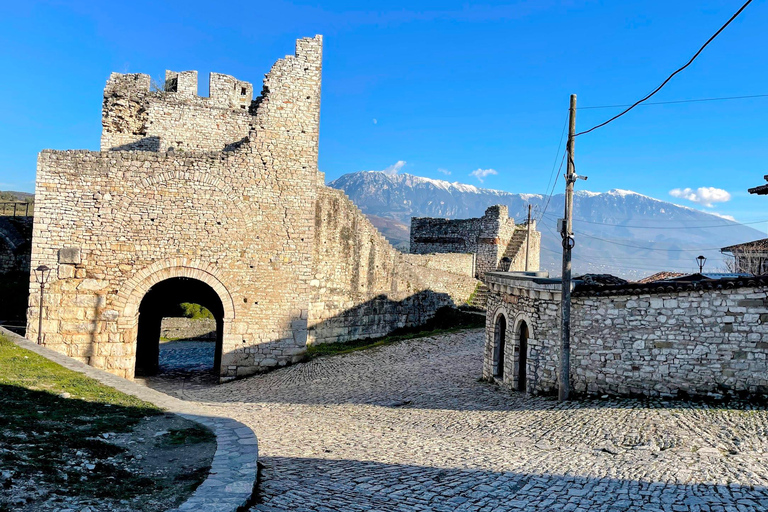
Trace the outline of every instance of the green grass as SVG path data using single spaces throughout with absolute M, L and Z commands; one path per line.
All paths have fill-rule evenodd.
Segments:
M 21 348 L 0 336 L 0 468 L 12 471 L 14 480 L 29 478 L 55 485 L 59 494 L 98 497 L 120 495 L 127 497 L 144 493 L 154 485 L 150 479 L 138 477 L 110 463 L 108 459 L 123 452 L 123 448 L 102 441 L 100 434 L 126 432 L 143 418 L 162 413 L 157 407 L 104 385 L 92 379 L 58 365 L 30 351 Z M 93 460 L 95 468 L 87 472 L 87 478 L 82 480 L 83 470 L 71 465 L 72 460 Z M 62 398 L 62 393 L 70 393 L 70 398 Z
M 399 341 L 454 332 L 467 329 L 485 327 L 485 316 L 465 312 L 446 306 L 436 311 L 435 317 L 422 326 L 411 328 L 403 328 L 397 329 L 385 337 L 364 339 L 338 343 L 325 343 L 308 346 L 306 355 L 308 359 L 324 356 L 344 354 L 366 349 L 388 345 Z

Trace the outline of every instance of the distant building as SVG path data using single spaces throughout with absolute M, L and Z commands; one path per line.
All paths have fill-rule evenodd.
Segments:
M 539 271 L 541 234 L 536 229 L 536 222 L 518 224 L 508 215 L 508 206 L 496 205 L 488 208 L 483 217 L 469 219 L 411 218 L 410 253 L 415 254 L 456 253 L 466 253 L 474 255 L 474 275 L 480 280 L 487 272 L 500 271 Z
M 753 275 L 762 275 L 768 273 L 768 238 L 745 243 L 725 247 L 721 249 L 721 253 L 731 255 L 733 259 L 731 270 L 737 273 Z M 757 192 L 755 193 L 766 194 L 767 192 Z M 750 193 L 758 189 L 750 189 Z

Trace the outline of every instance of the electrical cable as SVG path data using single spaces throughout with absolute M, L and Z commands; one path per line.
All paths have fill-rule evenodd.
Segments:
M 563 154 L 561 161 L 560 166 L 555 177 L 555 180 L 553 184 L 544 207 L 539 218 L 536 222 L 540 221 L 546 212 L 552 197 L 560 175 L 567 151 L 567 149 Z
M 661 229 L 678 230 L 720 228 L 727 227 L 731 228 L 735 227 L 734 224 L 701 225 L 697 226 L 681 226 L 677 227 L 663 226 L 645 226 L 631 225 L 615 224 L 592 221 L 575 218 L 572 220 L 591 224 L 625 228 L 642 229 Z M 764 220 L 760 221 L 756 221 L 743 223 L 735 222 L 736 225 L 746 226 L 768 222 L 768 220 Z M 552 214 L 547 214 L 546 216 L 552 219 L 558 218 Z
M 566 115 L 557 149 L 556 154 L 547 184 L 544 190 L 547 191 L 550 187 L 557 163 L 558 156 L 560 155 L 560 151 L 562 144 L 566 131 L 568 124 L 569 115 Z M 538 217 L 537 222 L 541 220 L 541 216 Z M 554 191 L 554 184 L 551 190 Z M 557 177 L 554 182 L 557 183 Z
M 682 100 L 676 100 L 657 102 L 651 102 L 643 103 L 641 106 L 678 104 L 701 102 L 720 101 L 729 100 L 748 99 L 768 97 L 768 94 L 759 94 L 757 95 L 731 96 L 732 97 L 718 97 Z M 631 106 L 631 104 L 618 104 L 616 105 L 588 106 L 584 107 L 577 107 L 578 110 L 613 108 L 626 107 Z
M 665 249 L 634 245 L 630 244 L 626 244 L 608 239 L 597 237 L 583 233 L 578 232 L 579 235 L 609 243 L 616 245 L 653 251 L 672 252 L 691 252 L 714 251 L 720 251 L 721 247 L 702 248 L 690 249 Z
M 749 0 L 712 36 L 711 36 L 687 63 L 675 71 L 660 85 L 653 91 L 623 111 L 604 122 L 584 131 L 578 133 L 573 137 L 576 137 L 591 132 L 612 122 L 627 113 L 635 107 L 650 98 L 663 88 L 673 77 L 688 67 L 717 36 L 753 1 Z

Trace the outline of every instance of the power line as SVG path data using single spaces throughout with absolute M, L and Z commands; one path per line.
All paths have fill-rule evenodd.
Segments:
M 569 119 L 568 115 L 566 115 L 562 130 L 561 135 L 552 168 L 547 185 L 544 190 L 549 190 L 552 179 L 555 172 L 555 168 L 557 165 L 557 161 L 565 134 Z M 548 205 L 549 199 L 542 213 L 546 212 L 546 208 Z M 541 215 L 537 221 L 537 222 L 541 220 Z M 557 182 L 557 178 L 555 178 L 555 185 Z M 551 191 L 554 191 L 554 184 Z M 559 176 L 559 169 L 558 174 Z M 551 200 L 551 193 L 550 198 Z
M 636 248 L 653 251 L 672 252 L 688 252 L 715 251 L 720 251 L 721 247 L 706 248 L 684 249 L 665 249 L 634 245 L 630 244 L 626 244 L 608 239 L 605 239 L 598 237 L 579 232 L 578 234 L 586 237 L 621 246 Z
M 630 225 L 616 224 L 592 221 L 584 219 L 573 219 L 585 223 L 608 226 L 616 227 L 640 229 L 668 229 L 670 230 L 714 228 L 735 227 L 734 224 L 743 226 L 763 223 L 768 222 L 768 220 L 755 221 L 743 223 L 737 222 L 733 224 L 722 224 L 687 226 L 646 226 Z M 556 215 L 548 214 L 546 216 L 556 220 Z M 698 221 L 690 221 L 694 223 Z
M 654 95 L 659 91 L 676 75 L 688 67 L 717 36 L 753 1 L 748 0 L 715 34 L 711 36 L 689 61 L 684 65 L 675 71 L 660 85 L 652 92 L 630 106 L 620 113 L 604 122 L 577 134 L 573 137 L 583 135 L 606 125 L 617 119 L 625 114 Z
M 719 101 L 744 99 L 763 98 L 768 97 L 768 94 L 760 94 L 756 95 L 733 96 L 727 97 L 718 97 L 694 99 L 665 101 L 659 102 L 651 102 L 643 103 L 641 106 L 678 104 L 687 103 L 704 102 Z M 631 104 L 619 104 L 615 105 L 589 106 L 583 107 L 579 107 L 578 110 L 615 108 L 631 106 Z
M 563 154 L 557 173 L 555 177 L 555 180 L 553 184 L 544 207 L 538 220 L 539 222 L 543 216 L 546 212 L 554 193 L 554 190 L 557 184 L 560 174 L 567 152 L 567 149 Z

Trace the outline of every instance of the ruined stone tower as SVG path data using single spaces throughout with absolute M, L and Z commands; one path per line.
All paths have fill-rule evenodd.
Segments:
M 308 344 L 384 335 L 396 327 L 419 324 L 429 318 L 439 306 L 464 301 L 476 285 L 465 255 L 436 258 L 398 254 L 343 194 L 326 188 L 317 166 L 322 49 L 322 36 L 297 40 L 295 54 L 279 60 L 265 77 L 261 94 L 253 100 L 253 85 L 226 75 L 210 74 L 210 98 L 197 96 L 197 72 L 167 72 L 164 91 L 151 91 L 148 74 L 111 74 L 104 91 L 101 151 L 44 151 L 39 154 L 31 267 L 45 265 L 55 270 L 44 297 L 42 338 L 46 346 L 127 378 L 156 364 L 160 322 L 170 304 L 186 301 L 200 303 L 216 315 L 218 339 L 216 365 L 223 380 L 300 360 Z M 27 337 L 37 339 L 39 289 L 32 274 Z

